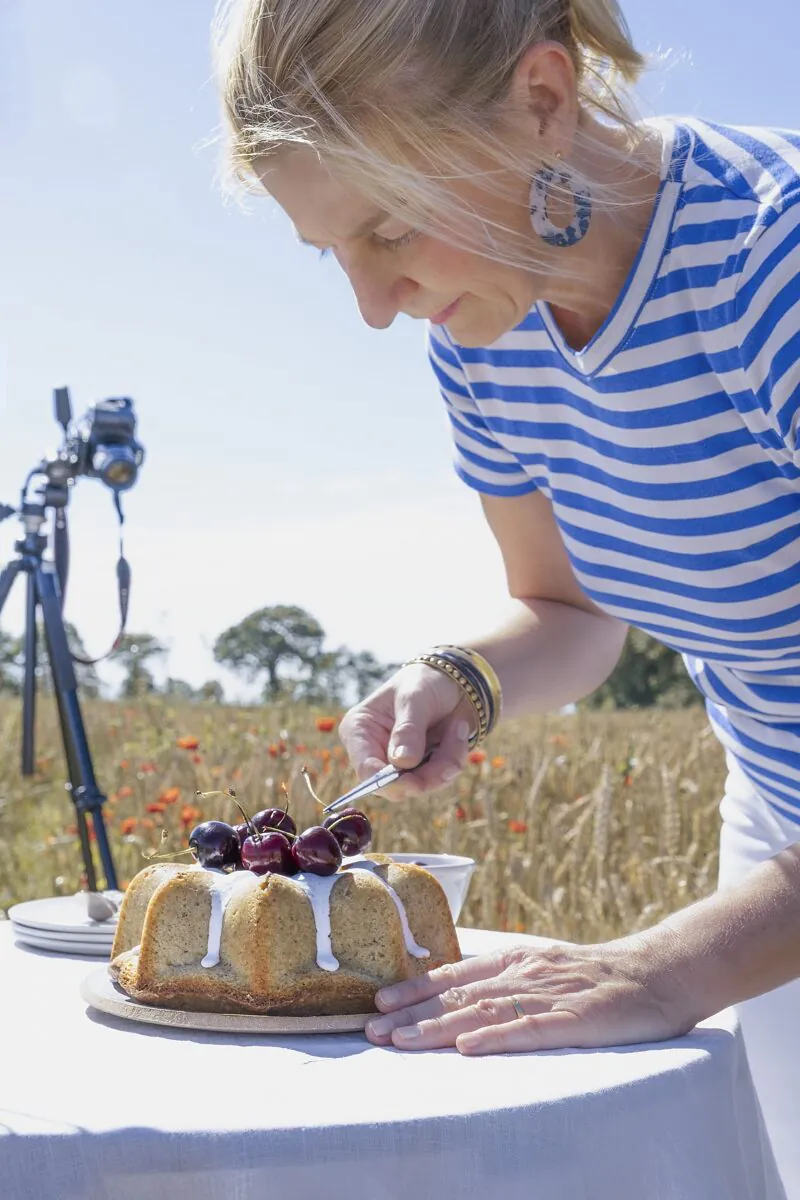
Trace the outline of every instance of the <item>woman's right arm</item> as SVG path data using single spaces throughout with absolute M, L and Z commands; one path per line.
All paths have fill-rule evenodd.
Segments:
M 468 640 L 468 646 L 486 657 L 499 676 L 503 690 L 505 715 L 513 716 L 554 711 L 593 692 L 610 676 L 622 652 L 628 626 L 602 612 L 583 592 L 573 571 L 549 502 L 538 492 L 511 498 L 482 495 L 484 513 L 502 553 L 510 595 L 520 603 L 519 615 L 493 634 Z
M 503 709 L 505 717 L 553 711 L 596 690 L 613 671 L 624 645 L 626 626 L 603 613 L 583 592 L 576 579 L 548 500 L 537 492 L 514 497 L 481 496 L 484 512 L 501 551 L 510 593 L 519 603 L 519 614 L 492 635 L 470 639 L 464 644 L 482 654 L 494 667 L 503 689 Z M 390 761 L 403 769 L 417 766 L 431 741 L 440 747 L 428 763 L 402 781 L 402 791 L 409 795 L 431 790 L 449 782 L 465 764 L 471 711 L 456 684 L 430 667 L 417 664 L 402 668 L 378 690 L 346 714 L 339 731 L 356 771 L 362 778 Z

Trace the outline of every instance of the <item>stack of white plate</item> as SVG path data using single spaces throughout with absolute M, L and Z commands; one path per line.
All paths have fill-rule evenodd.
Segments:
M 39 949 L 83 956 L 90 955 L 109 958 L 116 929 L 117 913 L 103 921 L 91 920 L 88 914 L 88 893 L 81 892 L 71 896 L 45 898 L 21 903 L 12 907 L 8 913 L 17 941 Z M 121 904 L 122 893 L 110 891 L 102 893 L 117 905 Z

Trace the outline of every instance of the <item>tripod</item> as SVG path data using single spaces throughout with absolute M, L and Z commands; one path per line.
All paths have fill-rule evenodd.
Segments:
M 101 810 L 106 798 L 98 788 L 77 692 L 77 682 L 62 615 L 63 596 L 67 567 L 67 540 L 65 507 L 68 493 L 66 487 L 52 489 L 56 551 L 55 562 L 43 559 L 48 537 L 41 533 L 50 489 L 44 488 L 42 504 L 23 500 L 19 513 L 25 536 L 13 544 L 18 557 L 10 561 L 0 573 L 0 614 L 18 574 L 27 574 L 24 652 L 22 773 L 29 777 L 34 771 L 37 641 L 37 612 L 41 610 L 47 654 L 50 666 L 69 778 L 67 786 L 76 809 L 77 825 L 88 888 L 92 893 L 98 890 L 87 819 L 90 813 L 107 889 L 118 890 L 117 878 Z M 4 507 L 0 520 L 15 511 Z

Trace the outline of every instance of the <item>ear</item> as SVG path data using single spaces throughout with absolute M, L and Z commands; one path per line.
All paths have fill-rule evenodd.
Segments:
M 580 111 L 575 66 L 566 48 L 558 42 L 546 41 L 532 47 L 524 53 L 514 71 L 508 95 L 510 114 L 515 124 L 521 122 L 530 146 L 532 139 L 538 153 L 544 158 L 553 158 L 558 150 L 563 157 L 568 157 L 578 127 Z

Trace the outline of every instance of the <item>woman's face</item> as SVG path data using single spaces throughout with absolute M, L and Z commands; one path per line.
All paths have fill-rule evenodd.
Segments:
M 298 147 L 282 151 L 263 165 L 258 173 L 265 187 L 290 218 L 301 241 L 332 252 L 348 277 L 365 323 L 376 329 L 388 328 L 400 312 L 416 319 L 430 319 L 446 325 L 456 341 L 467 346 L 488 346 L 521 322 L 541 295 L 542 277 L 526 269 L 517 269 L 452 246 L 427 233 L 419 233 L 396 217 L 381 213 L 374 203 L 341 180 L 337 180 L 310 148 Z M 459 195 L 484 216 L 514 229 L 528 214 L 521 187 L 519 203 L 469 194 L 469 188 L 459 187 Z M 519 232 L 530 237 L 529 226 Z

